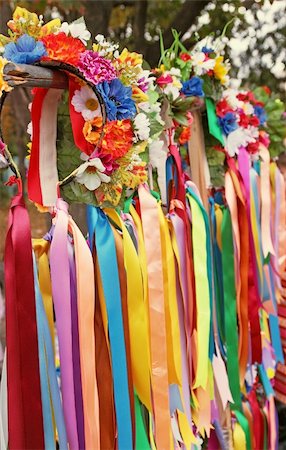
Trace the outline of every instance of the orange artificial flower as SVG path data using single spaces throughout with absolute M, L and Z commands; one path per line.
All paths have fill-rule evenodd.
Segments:
M 183 127 L 182 132 L 180 134 L 179 138 L 179 142 L 182 146 L 183 145 L 189 141 L 191 134 L 191 132 L 190 127 Z
M 71 36 L 67 36 L 63 31 L 58 34 L 50 34 L 40 39 L 44 45 L 48 54 L 49 55 L 42 58 L 44 60 L 56 60 L 65 62 L 75 66 L 77 66 L 81 53 L 85 51 L 85 47 L 83 43 L 78 39 Z
M 111 121 L 106 124 L 104 128 L 104 136 L 101 145 L 101 149 L 102 153 L 110 154 L 114 159 L 119 158 L 125 155 L 133 145 L 133 140 L 134 136 L 130 119 L 125 119 L 123 120 Z
M 83 133 L 86 140 L 90 143 L 96 145 L 100 138 L 102 130 L 102 123 L 103 125 L 102 117 L 95 117 L 94 119 L 90 121 L 86 121 L 83 128 Z

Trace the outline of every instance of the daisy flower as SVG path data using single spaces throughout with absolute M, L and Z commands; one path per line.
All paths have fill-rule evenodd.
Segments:
M 99 158 L 88 159 L 88 156 L 82 153 L 81 158 L 84 160 L 86 160 L 78 169 L 76 177 L 77 182 L 84 185 L 88 190 L 93 191 L 97 189 L 102 183 L 110 183 L 110 177 L 104 173 L 106 169 Z
M 92 121 L 96 117 L 101 117 L 101 110 L 98 99 L 92 89 L 87 86 L 83 86 L 80 90 L 76 90 L 72 99 L 71 102 L 74 107 L 75 111 L 81 113 L 85 121 Z

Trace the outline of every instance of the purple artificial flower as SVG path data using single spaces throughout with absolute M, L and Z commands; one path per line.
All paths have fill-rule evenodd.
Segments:
M 110 81 L 116 78 L 116 71 L 111 62 L 98 54 L 98 53 L 91 50 L 87 50 L 81 54 L 78 66 L 79 69 L 83 74 L 87 80 L 95 84 L 99 84 L 105 81 Z

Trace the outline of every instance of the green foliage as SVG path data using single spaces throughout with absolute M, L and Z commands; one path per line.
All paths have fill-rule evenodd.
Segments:
M 277 95 L 273 94 L 274 93 L 269 94 L 265 88 L 261 87 L 257 87 L 254 91 L 256 98 L 260 101 L 264 103 L 265 110 L 267 115 L 267 122 L 265 128 L 270 137 L 270 143 L 269 150 L 272 157 L 278 156 L 281 153 L 285 152 L 285 146 L 284 141 L 286 138 L 286 118 L 283 116 L 286 110 L 286 106 Z

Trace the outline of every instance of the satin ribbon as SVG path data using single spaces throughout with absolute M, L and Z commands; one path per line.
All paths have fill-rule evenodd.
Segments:
M 4 261 L 5 265 L 6 307 L 7 376 L 8 386 L 8 417 L 9 449 L 39 449 L 44 448 L 44 439 L 40 381 L 38 351 L 36 316 L 35 297 L 31 240 L 29 219 L 20 188 L 19 194 L 12 200 L 8 221 L 8 228 L 6 240 Z
M 67 204 L 59 199 L 57 202 L 57 208 L 52 242 L 50 250 L 50 262 L 52 285 L 53 296 L 56 319 L 56 324 L 59 343 L 60 364 L 61 372 L 61 385 L 63 401 L 63 407 L 68 439 L 71 450 L 79 450 L 79 445 L 77 429 L 76 410 L 74 390 L 74 381 L 72 351 L 72 330 L 71 307 L 70 276 L 68 248 L 68 223 Z
M 222 247 L 223 277 L 224 293 L 225 315 L 225 327 L 227 356 L 227 364 L 229 383 L 234 402 L 233 408 L 240 408 L 241 406 L 239 374 L 238 351 L 237 316 L 236 297 L 234 270 L 234 259 L 233 238 L 230 212 L 228 208 L 225 208 L 223 212 L 222 231 Z
M 149 314 L 150 332 L 151 354 L 152 374 L 151 374 L 154 411 L 155 433 L 155 437 L 157 450 L 164 450 L 170 447 L 170 432 L 171 426 L 169 414 L 169 395 L 168 378 L 167 355 L 166 328 L 166 323 L 164 301 L 164 287 L 161 244 L 160 225 L 157 205 L 156 201 L 143 185 L 140 185 L 138 190 L 140 202 L 141 216 L 142 221 L 147 262 L 148 286 Z
M 58 180 L 57 165 L 56 139 L 57 125 L 57 112 L 58 104 L 62 91 L 58 89 L 52 89 L 36 88 L 34 97 L 32 103 L 32 107 L 31 114 L 33 131 L 31 155 L 30 159 L 28 175 L 28 191 L 29 199 L 41 205 L 47 206 L 51 206 L 55 204 L 57 197 L 57 184 Z
M 38 330 L 39 352 L 41 375 L 41 388 L 43 403 L 44 431 L 45 431 L 45 448 L 52 449 L 56 449 L 55 434 L 53 428 L 53 419 L 55 419 L 55 423 L 58 434 L 58 440 L 61 449 L 68 449 L 67 438 L 60 394 L 55 367 L 53 346 L 51 338 L 49 326 L 40 290 L 36 262 L 34 259 L 34 273 L 36 298 L 36 302 Z M 43 246 L 48 243 L 43 240 Z M 42 240 L 37 240 L 39 250 L 39 242 Z
M 211 302 L 211 295 L 208 274 L 207 233 L 203 212 L 203 208 L 198 198 L 189 189 L 187 197 L 191 207 L 192 217 L 192 233 L 193 249 L 194 269 L 196 296 L 197 322 L 196 321 L 197 333 L 197 351 L 198 355 L 195 380 L 193 388 L 198 388 L 200 385 L 204 390 L 207 385 L 209 348 L 210 342 L 210 324 L 211 312 L 210 308 Z
M 118 449 L 132 448 L 132 433 L 130 403 L 128 388 L 128 380 L 126 356 L 121 302 L 120 293 L 120 288 L 114 239 L 110 225 L 106 216 L 103 212 L 96 208 L 88 205 L 88 224 L 90 244 L 92 249 L 95 242 L 100 272 L 106 305 L 107 314 L 113 376 L 115 406 L 118 431 Z
M 130 235 L 125 225 L 118 214 L 114 210 L 106 209 L 105 212 L 120 229 L 123 236 L 124 264 L 127 278 L 128 321 L 129 325 L 131 353 L 132 371 L 135 389 L 142 403 L 151 411 L 152 409 L 151 403 L 150 380 L 150 348 L 147 311 L 144 303 L 143 280 L 138 256 Z
M 261 218 L 262 243 L 264 258 L 267 258 L 269 254 L 274 254 L 274 250 L 272 241 L 271 237 L 270 220 L 271 215 L 270 202 L 270 190 L 269 167 L 270 157 L 269 152 L 267 148 L 261 145 L 259 153 L 261 158 L 261 177 L 262 181 L 261 186 L 261 203 L 262 201 Z

